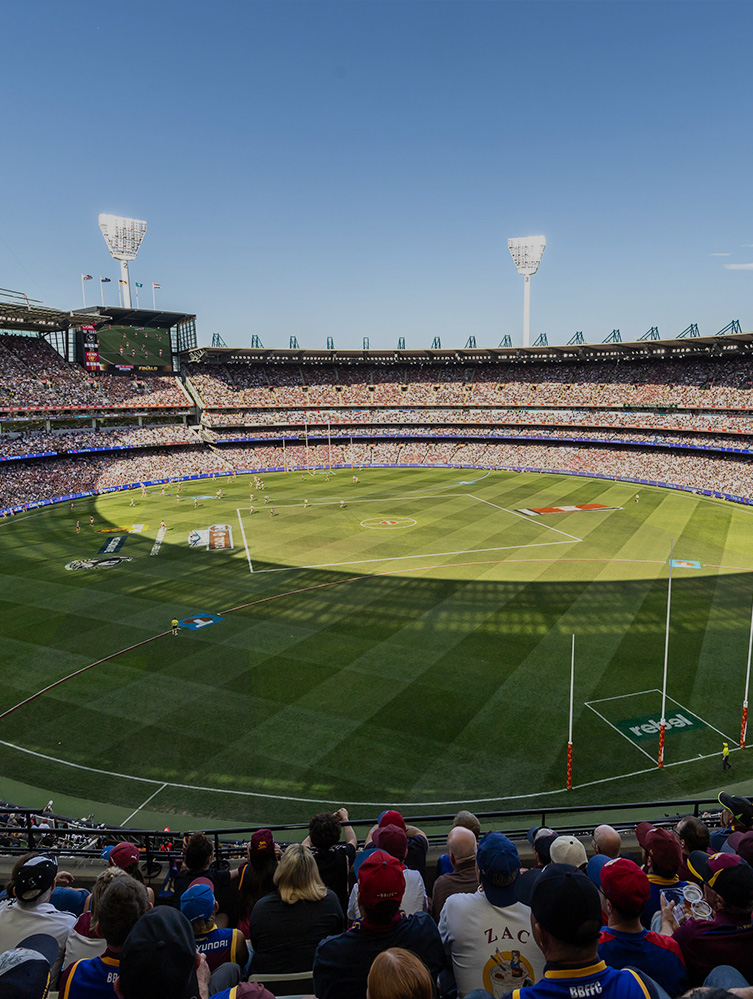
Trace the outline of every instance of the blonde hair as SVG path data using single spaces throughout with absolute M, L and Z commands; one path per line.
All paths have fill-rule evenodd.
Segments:
M 293 904 L 300 900 L 311 901 L 319 901 L 326 897 L 327 890 L 320 878 L 316 862 L 310 850 L 301 844 L 291 844 L 284 852 L 274 874 L 274 882 L 283 901 L 289 904 Z
M 391 948 L 378 954 L 372 963 L 368 978 L 367 989 L 367 999 L 432 999 L 434 992 L 431 975 L 422 961 L 410 951 L 400 948 Z
M 89 909 L 91 913 L 90 922 L 90 930 L 93 931 L 98 928 L 98 913 L 99 903 L 106 890 L 117 877 L 129 877 L 122 869 L 115 866 L 111 866 L 102 871 L 98 876 L 92 889 L 91 895 L 87 901 Z

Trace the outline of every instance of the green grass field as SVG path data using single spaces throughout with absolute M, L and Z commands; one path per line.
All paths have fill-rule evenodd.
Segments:
M 390 803 L 413 815 L 455 811 L 461 803 L 479 811 L 529 805 L 595 804 L 701 794 L 720 786 L 753 787 L 747 752 L 734 751 L 731 781 L 722 781 L 720 754 L 723 738 L 738 746 L 753 592 L 753 511 L 669 490 L 641 488 L 639 504 L 630 484 L 561 476 L 449 469 L 363 469 L 357 486 L 346 469 L 330 477 L 280 473 L 263 476 L 269 506 L 257 492 L 249 515 L 249 476 L 184 483 L 176 503 L 176 486 L 120 493 L 28 513 L 0 524 L 2 591 L 0 710 L 0 796 L 40 807 L 51 796 L 57 810 L 146 827 L 177 813 L 202 822 L 304 821 L 321 806 L 345 803 L 363 817 Z M 701 567 L 673 569 L 666 768 L 656 769 L 667 594 L 669 542 L 677 559 L 699 561 Z M 571 635 L 576 634 L 574 791 L 565 791 Z M 233 550 L 189 548 L 188 535 L 216 524 L 231 526 Z M 114 537 L 125 538 L 116 555 L 131 560 L 100 568 L 65 568 L 93 556 Z M 599 503 L 620 509 L 529 517 L 520 508 Z M 171 636 L 170 620 L 209 614 L 224 620 Z M 157 553 L 153 548 L 163 518 L 168 528 Z

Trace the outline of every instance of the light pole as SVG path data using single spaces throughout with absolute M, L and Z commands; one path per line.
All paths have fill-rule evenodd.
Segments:
M 526 348 L 530 346 L 530 278 L 537 270 L 546 245 L 546 239 L 544 235 L 538 236 L 520 237 L 508 239 L 508 247 L 518 273 L 524 276 L 524 311 L 523 344 Z
M 112 257 L 120 261 L 121 269 L 121 283 L 119 287 L 123 293 L 123 304 L 125 308 L 132 308 L 128 268 L 128 261 L 135 259 L 146 231 L 147 225 L 146 221 L 105 214 L 100 214 L 98 219 L 100 228 Z

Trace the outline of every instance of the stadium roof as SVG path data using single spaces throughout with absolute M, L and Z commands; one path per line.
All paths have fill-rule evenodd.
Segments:
M 75 317 L 75 325 L 80 326 L 86 324 L 90 324 L 96 327 L 106 324 L 110 324 L 118 326 L 132 326 L 169 329 L 188 321 L 195 321 L 196 315 L 157 310 L 111 307 L 101 308 L 97 306 L 92 306 L 85 309 L 75 310 L 71 315 Z
M 0 329 L 28 332 L 47 333 L 55 331 L 62 331 L 81 324 L 81 320 L 76 318 L 74 313 L 33 303 L 0 301 Z
M 182 355 L 189 360 L 219 363 L 322 363 L 346 365 L 368 362 L 385 364 L 514 362 L 518 363 L 603 361 L 632 360 L 686 356 L 720 356 L 732 353 L 746 353 L 753 350 L 753 332 L 700 337 L 592 344 L 478 349 L 370 350 L 348 350 L 209 347 L 193 348 Z

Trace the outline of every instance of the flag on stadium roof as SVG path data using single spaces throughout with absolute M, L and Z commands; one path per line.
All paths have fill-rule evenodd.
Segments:
M 100 277 L 100 281 L 103 283 L 110 283 L 111 279 L 110 279 L 106 277 Z
M 122 285 L 127 285 L 128 283 L 128 282 L 122 279 L 119 279 L 119 284 Z
M 161 288 L 161 285 L 156 283 L 153 283 L 152 286 L 154 288 Z
M 86 281 L 88 280 L 92 280 L 94 276 L 86 274 L 82 274 L 82 280 Z
M 135 286 L 138 288 L 143 288 L 143 283 L 135 282 Z

